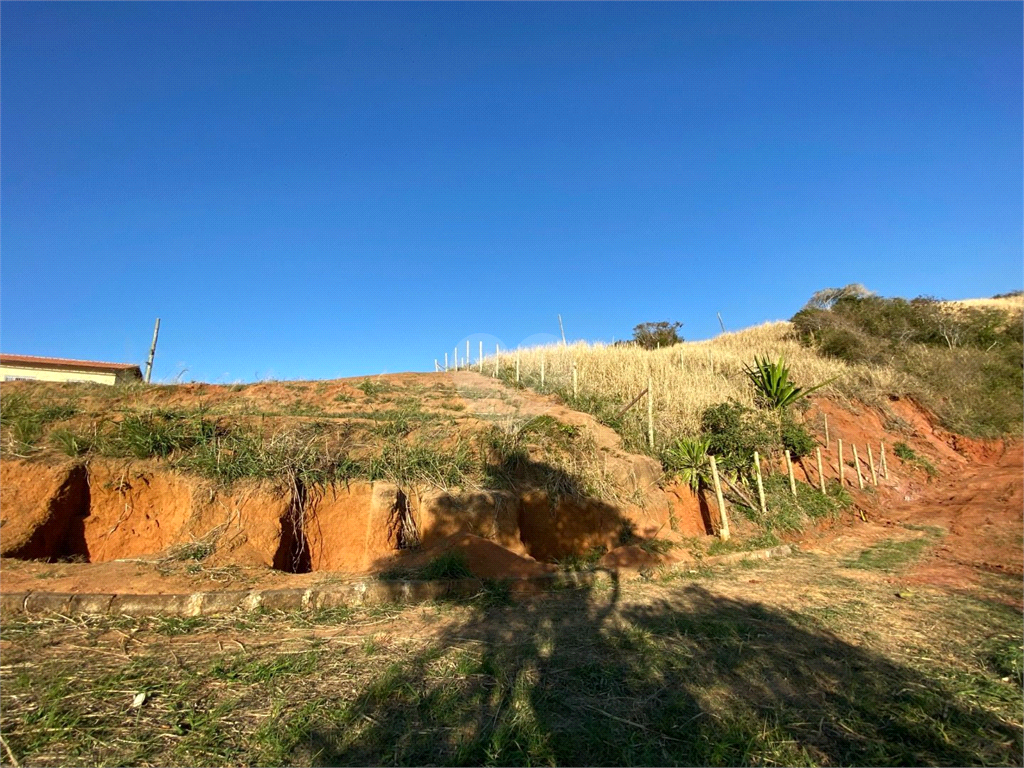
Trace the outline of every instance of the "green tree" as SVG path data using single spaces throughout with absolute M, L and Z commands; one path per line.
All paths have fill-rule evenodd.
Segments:
M 678 333 L 678 329 L 682 327 L 683 323 L 662 321 L 642 323 L 634 327 L 633 334 L 633 342 L 646 349 L 654 349 L 660 347 L 667 347 L 680 343 L 684 340 Z

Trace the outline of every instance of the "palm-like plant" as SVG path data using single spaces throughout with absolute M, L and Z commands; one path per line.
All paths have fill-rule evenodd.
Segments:
M 744 371 L 756 389 L 759 397 L 770 407 L 776 409 L 783 409 L 820 388 L 834 381 L 834 378 L 807 389 L 797 386 L 789 380 L 789 369 L 781 355 L 774 363 L 767 357 L 762 358 L 755 356 L 754 366 L 744 366 Z
M 678 473 L 682 481 L 690 486 L 694 493 L 698 492 L 702 484 L 706 485 L 710 476 L 709 471 L 708 450 L 710 446 L 710 440 L 698 438 L 680 438 L 675 445 L 667 450 L 668 463 L 671 469 Z

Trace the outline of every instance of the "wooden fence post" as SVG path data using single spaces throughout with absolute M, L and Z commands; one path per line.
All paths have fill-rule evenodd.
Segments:
M 467 370 L 471 369 L 470 344 L 470 342 L 467 338 L 466 345 L 466 353 L 464 363 Z
M 873 484 L 876 486 L 878 485 L 878 479 L 876 470 L 873 458 L 872 451 L 870 444 L 868 444 L 867 449 L 868 453 L 869 465 L 872 477 Z
M 843 458 L 843 443 L 841 437 L 838 441 L 838 458 L 840 482 L 841 487 L 845 487 L 845 466 Z
M 786 448 L 785 453 L 789 482 L 792 494 L 795 498 L 797 495 L 794 474 L 790 450 Z
M 458 347 L 456 344 L 453 354 L 453 366 L 455 371 L 458 371 L 458 360 L 457 356 L 458 352 Z
M 482 373 L 483 369 L 483 344 L 481 340 L 479 343 L 479 351 L 478 358 L 479 372 Z
M 496 349 L 494 369 L 494 377 L 497 378 L 499 374 L 499 344 L 496 343 Z
M 887 480 L 889 476 L 888 474 L 887 463 L 884 440 L 882 440 L 880 447 L 880 459 L 883 476 Z
M 816 447 L 817 466 L 819 474 L 819 480 L 821 492 L 826 495 L 826 489 L 825 480 L 823 474 L 823 468 L 820 447 Z
M 824 414 L 824 425 L 826 444 L 826 450 L 830 449 L 830 437 L 828 423 L 828 418 L 827 414 Z
M 649 445 L 653 450 L 654 446 L 653 408 L 653 382 L 652 377 L 649 377 L 648 384 L 647 402 L 648 408 L 648 433 Z
M 445 355 L 445 359 L 444 370 L 447 371 L 449 370 L 449 363 L 448 354 L 446 351 Z
M 438 360 L 436 359 L 434 360 L 435 368 L 435 372 L 437 372 L 440 370 Z
M 727 541 L 730 537 L 729 527 L 725 505 L 717 470 L 716 461 L 714 456 L 709 456 L 715 490 L 720 516 L 720 529 L 719 534 L 722 541 Z
M 757 451 L 754 451 L 753 460 L 755 469 L 759 500 L 760 507 L 763 517 L 767 516 L 766 504 L 765 500 L 759 455 Z
M 856 445 L 854 443 L 853 448 L 853 452 L 855 464 L 857 472 L 858 482 L 859 487 L 862 491 L 864 489 L 864 485 L 863 478 L 859 462 L 859 459 Z

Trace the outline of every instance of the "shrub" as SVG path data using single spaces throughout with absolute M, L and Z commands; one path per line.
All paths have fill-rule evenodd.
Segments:
M 777 435 L 768 423 L 754 411 L 734 401 L 730 401 L 707 409 L 703 412 L 701 420 L 702 431 L 707 435 L 708 443 L 707 453 L 716 457 L 716 461 L 723 469 L 746 473 L 755 450 L 764 455 L 769 455 L 779 444 Z
M 1020 363 L 1024 353 L 1024 312 L 941 302 L 926 296 L 911 300 L 845 294 L 829 304 L 811 303 L 791 319 L 800 342 L 815 348 L 822 354 L 851 363 L 863 363 L 892 368 L 902 375 L 901 390 L 935 413 L 944 428 L 976 437 L 992 437 L 1021 431 L 1024 420 L 1024 372 Z
M 782 417 L 780 426 L 782 447 L 788 449 L 794 459 L 810 455 L 814 452 L 818 444 L 816 438 L 808 431 L 804 425 L 793 420 L 789 414 L 785 413 Z
M 687 483 L 696 494 L 702 486 L 707 486 L 710 475 L 708 453 L 711 442 L 709 438 L 688 438 L 684 437 L 677 440 L 673 446 L 666 450 L 663 460 L 663 464 L 668 471 L 677 474 L 683 483 Z
M 655 349 L 661 347 L 669 347 L 682 342 L 683 338 L 678 334 L 678 330 L 684 324 L 680 322 L 672 322 L 662 321 L 642 323 L 634 327 L 633 334 L 634 343 L 646 349 Z

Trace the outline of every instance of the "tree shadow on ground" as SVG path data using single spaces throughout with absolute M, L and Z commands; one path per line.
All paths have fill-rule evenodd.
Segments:
M 614 577 L 603 586 L 555 593 L 514 604 L 482 606 L 466 622 L 454 622 L 431 647 L 395 665 L 352 696 L 339 696 L 334 707 L 303 728 L 291 757 L 298 763 L 326 765 L 371 764 L 733 765 L 752 764 L 930 765 L 1021 764 L 1021 731 L 984 709 L 965 706 L 941 684 L 868 649 L 851 645 L 800 615 L 748 601 L 720 597 L 695 584 L 660 592 L 662 600 L 635 602 L 624 599 Z M 488 593 L 500 603 L 500 590 Z

